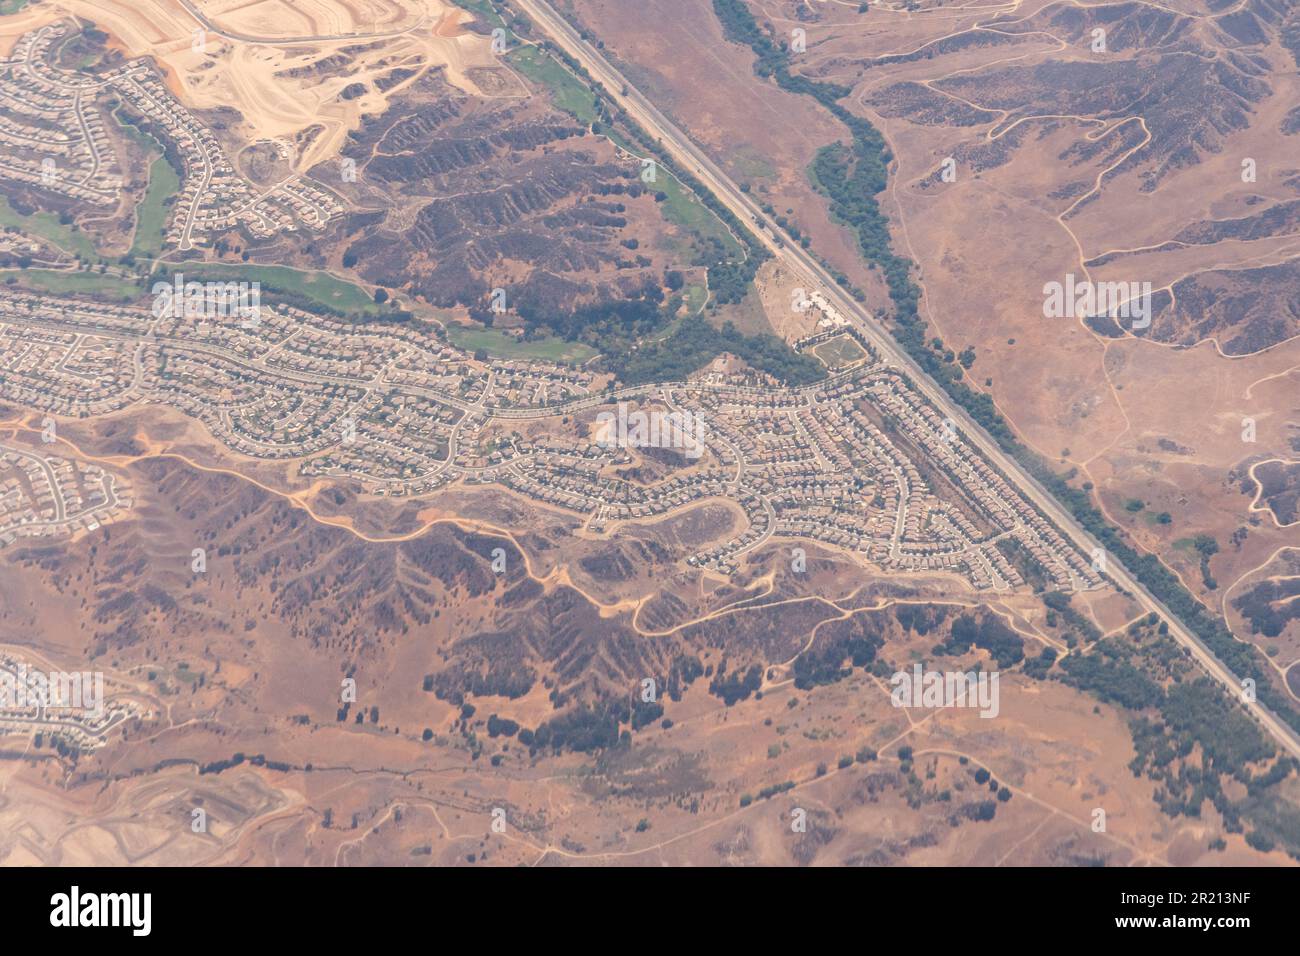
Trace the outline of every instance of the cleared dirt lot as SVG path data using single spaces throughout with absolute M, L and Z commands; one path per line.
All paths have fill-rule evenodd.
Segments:
M 479 93 L 466 71 L 497 65 L 486 38 L 459 30 L 457 24 L 473 19 L 471 14 L 441 0 L 308 0 L 290 5 L 281 0 L 193 0 L 202 22 L 179 0 L 56 0 L 1 25 L 6 34 L 20 34 L 37 24 L 73 14 L 93 22 L 109 34 L 127 56 L 153 56 L 168 75 L 174 92 L 192 109 L 236 109 L 242 118 L 238 134 L 247 141 L 266 139 L 283 142 L 295 151 L 293 167 L 300 172 L 337 155 L 348 133 L 359 126 L 363 115 L 381 112 L 395 96 L 430 70 L 442 70 L 448 83 L 467 93 Z M 368 91 L 361 97 L 342 97 L 342 91 L 359 83 Z M 397 69 L 403 69 L 401 82 L 383 82 Z

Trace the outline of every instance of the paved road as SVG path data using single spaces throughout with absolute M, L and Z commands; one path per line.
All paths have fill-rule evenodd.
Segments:
M 886 361 L 905 371 L 940 412 L 958 423 L 974 445 L 1087 555 L 1102 547 L 1071 514 L 934 382 L 859 303 L 843 291 L 828 272 L 808 253 L 794 242 L 777 243 L 778 228 L 746 194 L 702 151 L 544 0 L 512 0 L 513 4 L 528 15 L 560 47 L 590 72 L 592 77 L 687 170 L 696 176 L 741 220 L 758 227 L 754 230 L 770 251 L 791 270 L 809 278 L 812 289 L 819 289 L 856 327 Z M 1170 634 L 1192 653 L 1210 675 L 1219 680 L 1233 697 L 1242 701 L 1256 721 L 1296 758 L 1300 759 L 1300 735 L 1258 701 L 1243 700 L 1240 680 L 1216 657 L 1209 647 L 1138 581 L 1113 555 L 1107 555 L 1107 572 L 1117 585 L 1133 594 L 1148 612 L 1154 611 L 1167 622 Z
M 428 15 L 423 15 L 414 23 L 400 29 L 375 32 L 351 32 L 343 34 L 335 34 L 268 38 L 268 37 L 244 34 L 220 27 L 213 23 L 204 12 L 199 9 L 189 0 L 180 1 L 190 15 L 203 26 L 206 31 L 231 39 L 253 44 L 270 45 L 289 45 L 303 43 L 343 40 L 367 40 L 400 36 L 422 27 L 427 23 Z

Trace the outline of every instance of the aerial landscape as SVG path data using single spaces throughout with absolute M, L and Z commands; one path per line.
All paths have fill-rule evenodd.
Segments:
M 0 0 L 0 863 L 7 867 L 543 866 L 1292 867 L 1300 863 L 1300 5 L 1282 0 Z

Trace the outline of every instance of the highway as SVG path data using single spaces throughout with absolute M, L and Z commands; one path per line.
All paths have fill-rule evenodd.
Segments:
M 629 115 L 662 144 L 678 163 L 702 182 L 715 196 L 754 231 L 777 259 L 794 272 L 808 278 L 811 290 L 819 290 L 846 316 L 886 361 L 908 374 L 915 385 L 943 415 L 960 424 L 968 440 L 1087 555 L 1105 550 L 1072 516 L 1061 503 L 1008 454 L 911 358 L 873 316 L 839 287 L 827 270 L 795 242 L 777 242 L 778 228 L 720 168 L 660 111 L 544 0 L 510 0 L 513 5 L 529 16 L 555 43 L 584 68 Z M 1240 680 L 1216 657 L 1207 645 L 1139 582 L 1113 555 L 1106 554 L 1106 573 L 1149 612 L 1154 612 L 1167 622 L 1169 632 L 1216 679 L 1226 687 L 1230 696 L 1243 704 L 1259 724 L 1290 754 L 1300 760 L 1300 735 L 1257 700 L 1244 699 Z M 696 81 L 708 82 L 702 74 Z

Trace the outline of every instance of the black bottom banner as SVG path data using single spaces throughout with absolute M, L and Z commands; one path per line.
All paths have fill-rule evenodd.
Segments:
M 1281 937 L 1294 927 L 1297 878 L 1292 869 L 1065 869 L 709 870 L 621 869 L 617 872 L 573 870 L 541 878 L 522 869 L 497 872 L 406 869 L 50 869 L 0 871 L 0 895 L 11 926 L 23 934 L 111 938 L 119 944 L 221 938 L 235 925 L 260 941 L 370 945 L 377 931 L 423 933 L 436 926 L 482 924 L 496 945 L 516 934 L 535 943 L 542 913 L 552 933 L 561 914 L 570 916 L 586 935 L 606 921 L 611 931 L 602 945 L 612 944 L 633 925 L 662 926 L 670 911 L 689 906 L 696 923 L 719 926 L 719 940 L 734 944 L 747 928 L 762 943 L 777 926 L 811 929 L 808 917 L 818 912 L 828 928 L 835 913 L 860 927 L 865 916 L 874 942 L 896 933 L 914 939 L 929 926 L 946 935 L 956 925 L 1008 943 L 1026 932 L 1045 931 L 1040 940 L 1124 938 L 1183 942 L 1194 935 L 1229 944 L 1259 930 Z

